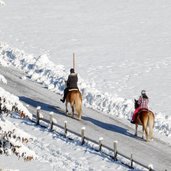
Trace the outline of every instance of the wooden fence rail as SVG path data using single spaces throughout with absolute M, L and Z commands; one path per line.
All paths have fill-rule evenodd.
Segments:
M 99 147 L 99 149 L 98 150 L 102 152 L 114 159 L 116 161 L 117 159 L 118 161 L 117 156 L 121 156 L 121 157 L 125 158 L 130 161 L 130 168 L 133 168 L 133 163 L 137 163 L 136 164 L 141 166 L 149 170 L 150 171 L 158 171 L 153 169 L 153 165 L 151 164 L 148 165 L 148 166 L 134 159 L 133 160 L 133 156 L 131 153 L 130 157 L 125 155 L 118 151 L 117 146 L 118 142 L 116 141 L 113 142 L 113 148 L 110 147 L 104 144 L 103 143 L 103 139 L 102 137 L 97 141 L 90 138 L 86 136 L 85 135 L 85 127 L 82 127 L 80 133 L 78 133 L 72 130 L 67 127 L 67 121 L 64 121 L 64 126 L 62 126 L 56 122 L 53 121 L 56 120 L 53 116 L 53 112 L 50 112 L 50 116 L 49 119 L 44 118 L 42 114 L 40 111 L 41 107 L 39 105 L 37 108 L 36 115 L 33 114 L 33 118 L 34 116 L 36 120 L 35 122 L 32 118 L 31 122 L 32 121 L 36 123 L 36 125 L 40 125 L 40 119 L 48 124 L 50 124 L 50 130 L 53 130 L 53 126 L 59 127 L 59 128 L 64 130 L 64 136 L 68 136 L 67 135 L 68 132 L 73 134 L 81 138 L 81 144 L 82 146 L 85 142 L 85 140 L 89 141 L 93 143 Z M 101 150 L 104 148 L 113 153 L 113 156 L 112 156 L 107 153 Z

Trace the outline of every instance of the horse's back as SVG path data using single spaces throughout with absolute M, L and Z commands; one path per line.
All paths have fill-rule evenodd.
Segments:
M 73 91 L 69 91 L 67 96 L 66 101 L 70 103 L 73 109 L 75 108 L 78 114 L 78 118 L 81 119 L 82 107 L 82 96 L 79 90 L 71 90 Z
M 145 111 L 140 111 L 138 114 L 137 118 L 137 122 L 140 126 L 141 125 L 146 121 L 147 121 L 148 117 L 148 112 L 144 110 Z
M 82 97 L 80 91 L 78 90 L 74 90 L 76 89 L 73 90 L 68 92 L 67 98 L 69 102 L 76 101 L 74 100 L 80 99 L 82 102 Z
M 149 123 L 150 121 L 150 124 L 154 124 L 154 113 L 152 111 L 148 110 L 143 110 L 139 112 L 137 120 L 139 121 L 137 121 L 139 125 L 140 124 L 141 125 L 145 123 Z

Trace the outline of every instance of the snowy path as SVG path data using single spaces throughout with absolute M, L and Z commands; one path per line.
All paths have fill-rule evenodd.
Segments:
M 8 91 L 20 97 L 22 101 L 30 105 L 30 110 L 34 112 L 36 111 L 35 107 L 41 106 L 45 113 L 47 113 L 53 110 L 54 111 L 59 124 L 63 125 L 63 123 L 66 119 L 68 122 L 68 127 L 75 131 L 80 132 L 81 127 L 84 126 L 86 127 L 86 135 L 93 139 L 98 140 L 99 137 L 103 137 L 105 145 L 109 145 L 112 147 L 112 143 L 115 139 L 119 142 L 118 146 L 118 150 L 123 153 L 129 156 L 132 152 L 134 158 L 139 161 L 147 165 L 153 163 L 154 169 L 159 170 L 165 170 L 163 169 L 171 170 L 171 148 L 167 143 L 162 142 L 158 139 L 156 139 L 152 142 L 147 143 L 133 136 L 134 131 L 133 126 L 127 123 L 125 124 L 108 116 L 99 113 L 90 109 L 84 109 L 84 113 L 83 120 L 80 122 L 76 120 L 66 117 L 62 111 L 61 113 L 61 109 L 64 109 L 64 105 L 59 102 L 60 96 L 54 93 L 49 91 L 38 84 L 33 82 L 28 79 L 23 80 L 19 78 L 24 74 L 10 68 L 4 68 L 0 67 L 0 73 L 4 75 L 8 81 L 8 85 L 1 85 Z

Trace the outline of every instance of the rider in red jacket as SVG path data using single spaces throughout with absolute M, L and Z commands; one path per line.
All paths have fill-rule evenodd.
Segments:
M 135 120 L 139 111 L 142 109 L 148 109 L 149 98 L 148 97 L 146 94 L 146 92 L 147 91 L 143 90 L 141 91 L 141 95 L 138 100 L 139 107 L 136 109 L 135 110 L 132 117 L 131 123 L 135 123 Z

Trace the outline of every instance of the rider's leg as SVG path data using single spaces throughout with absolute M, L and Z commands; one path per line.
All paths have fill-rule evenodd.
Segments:
M 59 99 L 64 103 L 68 92 L 68 88 L 65 88 L 64 91 L 64 95 L 63 99 Z
M 140 109 L 141 108 L 137 108 L 134 112 L 132 116 L 132 118 L 131 123 L 135 123 L 135 120 L 137 116 L 137 114 Z

